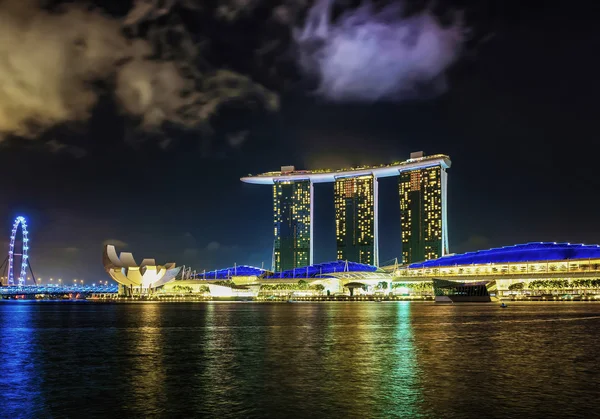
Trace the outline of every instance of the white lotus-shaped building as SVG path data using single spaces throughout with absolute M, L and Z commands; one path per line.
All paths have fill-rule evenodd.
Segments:
M 161 286 L 174 279 L 181 269 L 181 267 L 176 267 L 174 263 L 168 263 L 164 265 L 157 265 L 154 259 L 143 259 L 140 265 L 137 264 L 131 253 L 123 252 L 118 256 L 114 245 L 105 245 L 103 255 L 103 263 L 106 270 L 113 280 L 120 284 L 125 290 L 129 290 L 128 294 L 133 292 L 142 293 Z

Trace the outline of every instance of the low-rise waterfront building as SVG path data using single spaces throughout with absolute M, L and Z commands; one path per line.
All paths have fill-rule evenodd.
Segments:
M 524 297 L 575 296 L 600 295 L 600 246 L 579 244 L 547 242 L 530 243 L 465 253 L 448 255 L 437 259 L 398 266 L 388 266 L 383 269 L 393 275 L 393 282 L 419 282 L 440 279 L 465 283 L 485 281 L 495 281 L 499 297 Z
M 156 266 L 156 276 L 148 259 L 138 267 L 130 254 L 122 254 L 117 260 L 114 248 L 105 250 L 105 265 L 112 278 L 119 282 L 121 295 L 198 296 L 205 298 L 285 299 L 296 298 L 378 296 L 387 298 L 432 299 L 441 286 L 448 288 L 454 281 L 456 289 L 484 284 L 492 297 L 534 299 L 594 299 L 600 295 L 600 245 L 537 242 L 453 255 L 406 265 L 393 265 L 380 268 L 371 265 L 341 260 L 275 272 L 256 267 L 241 265 L 199 273 L 185 279 L 178 277 L 179 269 L 168 266 Z M 150 269 L 151 278 L 145 277 Z

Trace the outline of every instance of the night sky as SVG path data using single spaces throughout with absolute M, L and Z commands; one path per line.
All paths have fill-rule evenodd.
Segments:
M 240 183 L 239 177 L 294 165 L 298 168 L 344 167 L 361 164 L 378 164 L 407 159 L 411 151 L 450 155 L 448 207 L 450 250 L 459 252 L 532 241 L 562 241 L 595 244 L 600 242 L 598 152 L 598 119 L 600 31 L 593 3 L 567 7 L 564 2 L 545 2 L 543 9 L 525 8 L 518 1 L 483 1 L 448 5 L 464 10 L 466 26 L 471 28 L 470 38 L 456 63 L 448 69 L 448 91 L 438 96 L 398 102 L 328 102 L 311 93 L 311 87 L 288 62 L 250 63 L 248 54 L 271 36 L 288 43 L 284 30 L 260 24 L 271 2 L 226 25 L 204 16 L 191 23 L 188 15 L 175 7 L 170 13 L 181 17 L 197 42 L 209 39 L 214 43 L 206 55 L 215 66 L 231 68 L 254 79 L 279 95 L 279 111 L 268 112 L 252 103 L 234 103 L 215 114 L 210 121 L 213 133 L 191 127 L 164 126 L 160 131 L 142 132 L 129 115 L 121 112 L 105 86 L 98 85 L 98 99 L 86 121 L 59 123 L 28 139 L 9 134 L 0 144 L 1 197 L 0 210 L 6 252 L 12 220 L 19 214 L 29 218 L 31 264 L 37 276 L 106 280 L 101 261 L 102 244 L 108 240 L 137 258 L 154 257 L 160 262 L 176 262 L 199 270 L 243 264 L 271 266 L 272 243 L 271 187 Z M 381 262 L 401 255 L 397 179 L 380 179 Z M 332 184 L 316 185 L 315 262 L 335 259 L 335 241 Z M 114 18 L 122 17 L 129 8 L 126 2 L 95 2 Z

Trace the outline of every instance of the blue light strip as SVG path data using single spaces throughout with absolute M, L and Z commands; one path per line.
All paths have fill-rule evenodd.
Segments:
M 265 276 L 265 279 L 304 278 L 313 278 L 328 274 L 347 271 L 350 272 L 373 272 L 377 270 L 377 266 L 368 265 L 355 262 L 347 262 L 339 259 L 338 261 L 328 262 L 284 271 Z
M 587 259 L 600 259 L 600 245 L 592 245 L 546 242 L 537 242 L 478 251 L 455 255 L 450 255 L 432 260 L 410 264 L 408 268 L 414 269 L 423 268 L 446 267 L 450 266 L 495 263 L 509 263 L 564 260 Z
M 341 260 L 312 265 L 274 273 L 268 271 L 260 268 L 244 265 L 205 272 L 201 273 L 197 273 L 195 279 L 218 280 L 228 279 L 235 276 L 260 276 L 266 279 L 305 278 L 313 278 L 328 274 L 347 271 L 350 272 L 375 272 L 378 268 L 375 266 L 353 262 L 348 262 Z
M 262 276 L 267 270 L 255 267 L 246 265 L 240 265 L 222 269 L 198 273 L 196 275 L 196 279 L 227 279 L 233 276 Z

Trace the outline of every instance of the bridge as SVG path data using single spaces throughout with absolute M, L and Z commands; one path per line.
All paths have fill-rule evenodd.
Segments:
M 8 286 L 0 287 L 0 296 L 6 297 L 15 296 L 52 295 L 52 296 L 67 295 L 77 295 L 84 296 L 94 294 L 116 294 L 118 291 L 118 287 L 115 283 L 110 285 L 64 285 L 60 286 L 54 285 L 35 285 L 13 286 Z

